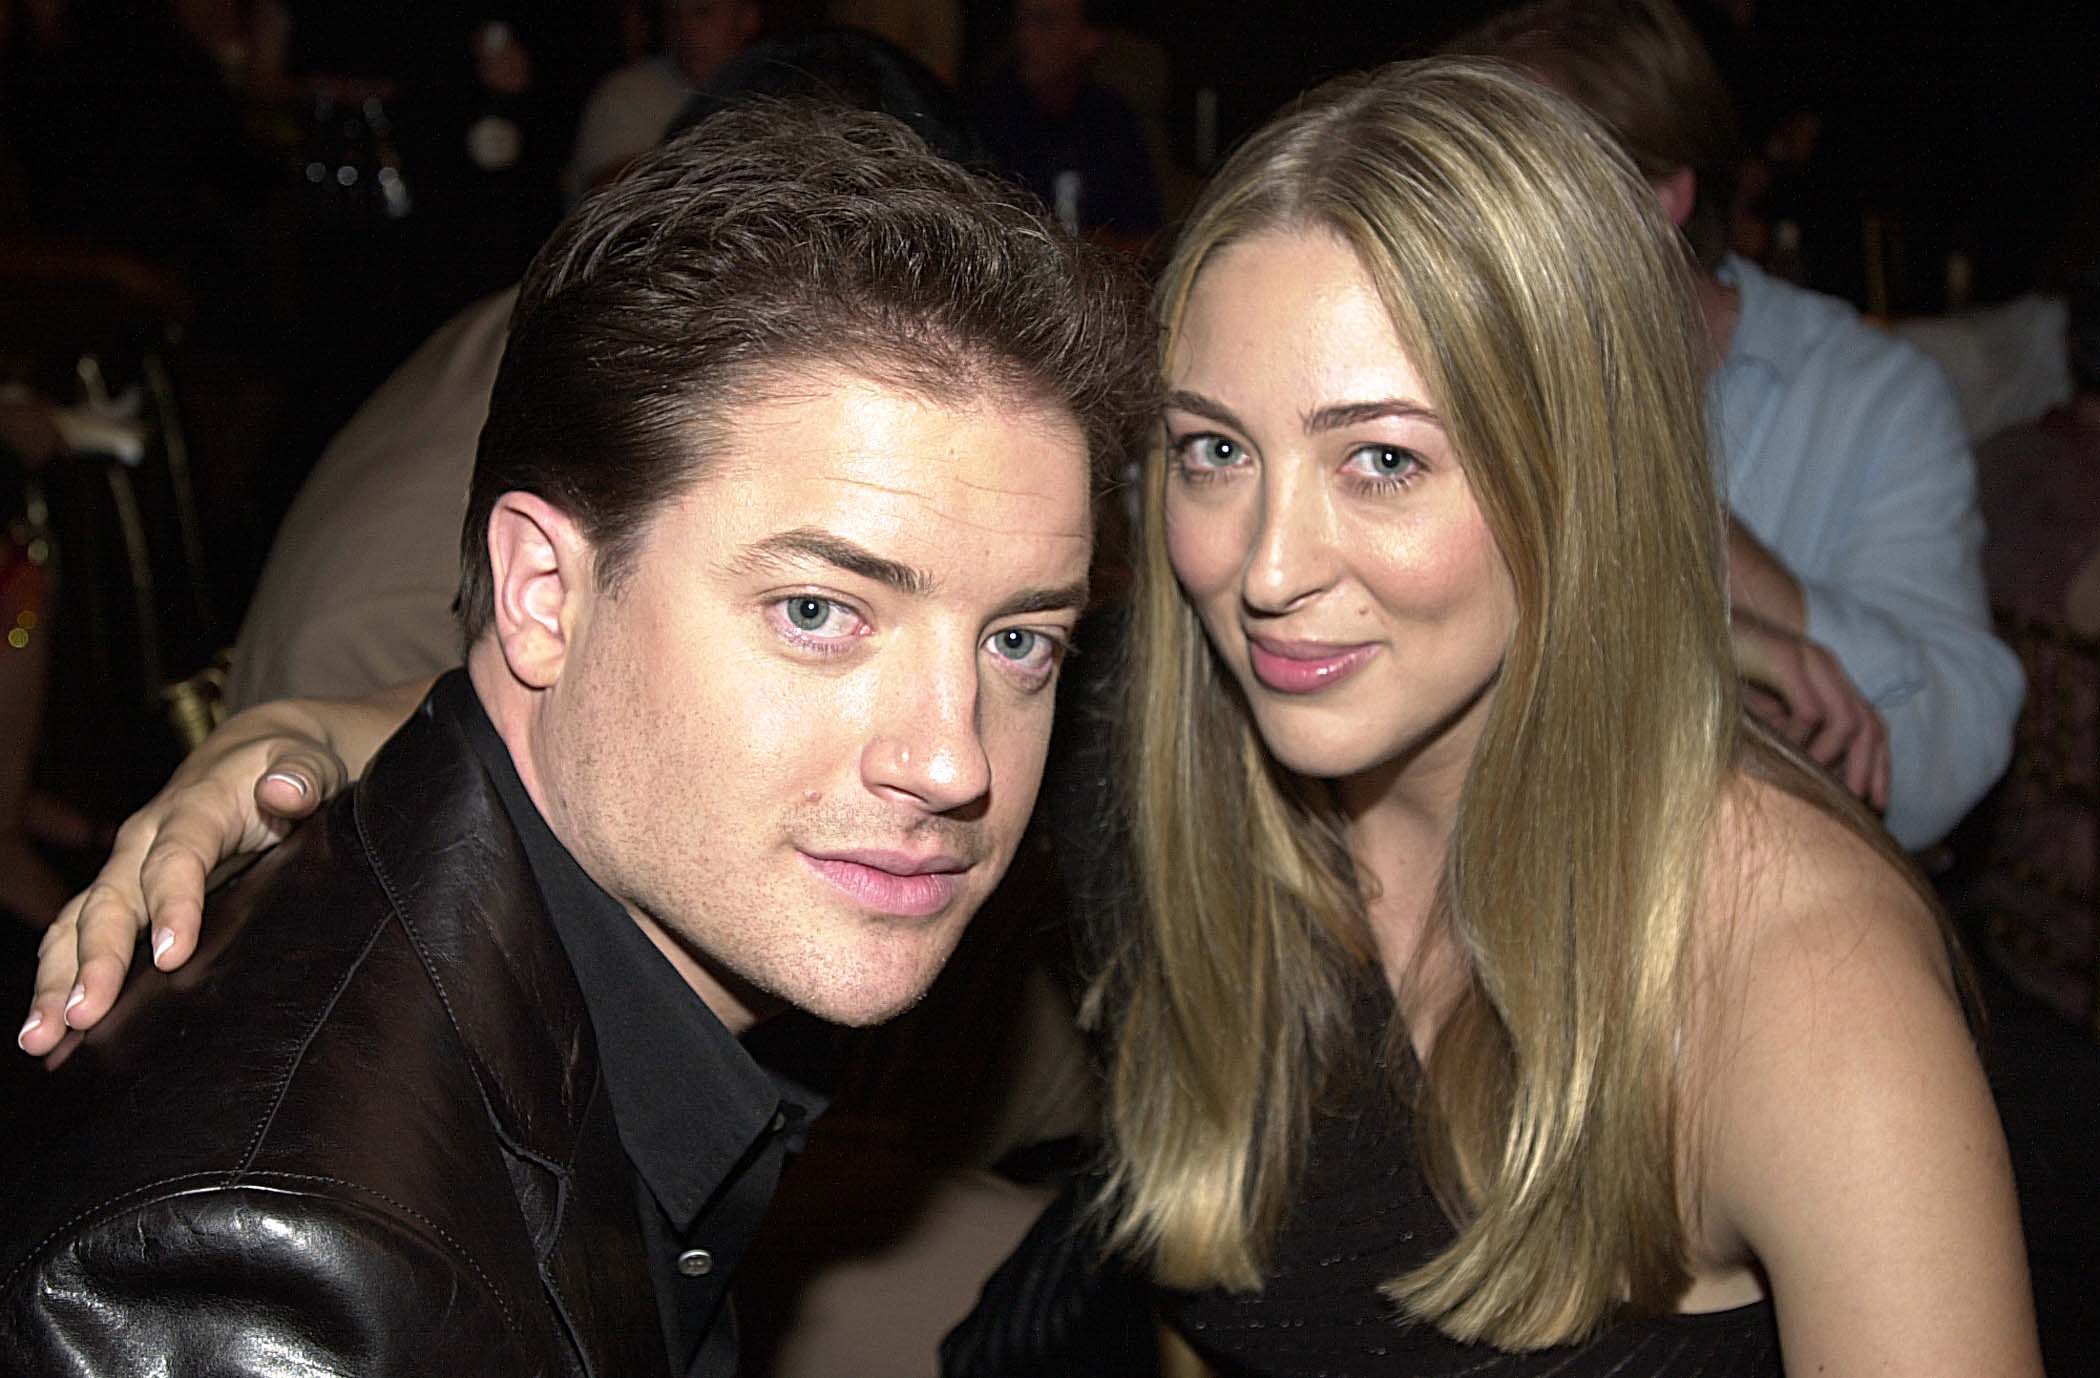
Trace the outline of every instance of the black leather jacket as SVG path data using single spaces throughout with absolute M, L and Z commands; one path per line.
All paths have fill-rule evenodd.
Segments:
M 501 804 L 459 727 L 427 703 L 373 762 L 364 782 L 210 902 L 204 950 L 173 976 L 138 964 L 115 1010 L 89 1035 L 73 1035 L 41 1063 L 12 1056 L 0 1082 L 0 1374 L 74 1374 L 651 1375 L 666 1372 L 665 1344 L 636 1219 L 636 1183 L 618 1141 L 581 996 Z

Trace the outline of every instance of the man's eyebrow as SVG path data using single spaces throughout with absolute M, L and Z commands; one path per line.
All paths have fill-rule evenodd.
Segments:
M 1002 601 L 992 612 L 992 619 L 1043 612 L 1082 610 L 1086 607 L 1089 591 L 1088 580 L 1082 579 L 1065 586 L 1025 589 Z
M 745 547 L 736 560 L 737 569 L 764 566 L 777 566 L 795 558 L 816 559 L 842 570 L 889 586 L 909 595 L 923 597 L 938 591 L 938 579 L 924 570 L 881 556 L 846 538 L 816 527 L 801 527 L 767 536 Z

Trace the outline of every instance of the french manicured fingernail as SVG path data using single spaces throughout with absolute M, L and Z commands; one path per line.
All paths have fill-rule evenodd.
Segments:
M 25 1041 L 27 1036 L 42 1024 L 42 1014 L 33 1011 L 28 1017 L 18 1033 L 17 1044 L 26 1051 Z
M 157 931 L 152 950 L 154 962 L 157 967 L 161 960 L 174 944 L 175 937 L 171 930 L 166 928 L 161 928 Z
M 290 785 L 303 797 L 309 795 L 310 787 L 304 778 L 292 773 L 283 771 L 274 771 L 264 777 L 265 781 L 277 781 Z
M 84 1000 L 85 996 L 84 986 L 77 982 L 70 993 L 64 1008 L 65 1014 L 69 1016 L 72 1010 Z

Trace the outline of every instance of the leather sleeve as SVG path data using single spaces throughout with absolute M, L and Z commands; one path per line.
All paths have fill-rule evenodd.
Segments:
M 115 1206 L 49 1242 L 23 1263 L 6 1286 L 6 1312 L 0 1319 L 0 1373 L 52 1378 L 153 1372 L 240 1375 L 505 1375 L 544 1373 L 512 1316 L 475 1262 L 401 1206 L 360 1196 L 355 1186 L 316 1179 L 279 1185 L 201 1186 Z
M 1107 1253 L 1080 1208 L 1092 1179 L 1079 1179 L 1067 1185 L 987 1283 L 975 1308 L 940 1343 L 940 1374 L 946 1378 L 1144 1378 L 1158 1372 L 1157 1336 L 1149 1284 L 1128 1262 Z

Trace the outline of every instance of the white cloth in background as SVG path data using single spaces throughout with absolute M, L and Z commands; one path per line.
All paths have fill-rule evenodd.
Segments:
M 287 696 L 354 696 L 409 679 L 434 675 L 462 660 L 460 633 L 449 609 L 458 582 L 460 533 L 476 451 L 516 295 L 513 287 L 476 303 L 446 324 L 397 369 L 330 443 L 281 524 L 237 639 L 227 693 L 230 708 Z
M 574 206 L 602 178 L 658 144 L 695 92 L 671 57 L 660 54 L 622 67 L 605 76 L 588 96 L 580 116 L 572 155 L 562 176 L 567 203 Z
M 2070 399 L 2072 388 L 2066 341 L 2067 305 L 2062 298 L 2030 294 L 2004 304 L 1946 316 L 1903 320 L 1892 327 L 1893 334 L 1917 347 L 1939 364 L 1953 388 L 1972 442 L 2033 421 Z

